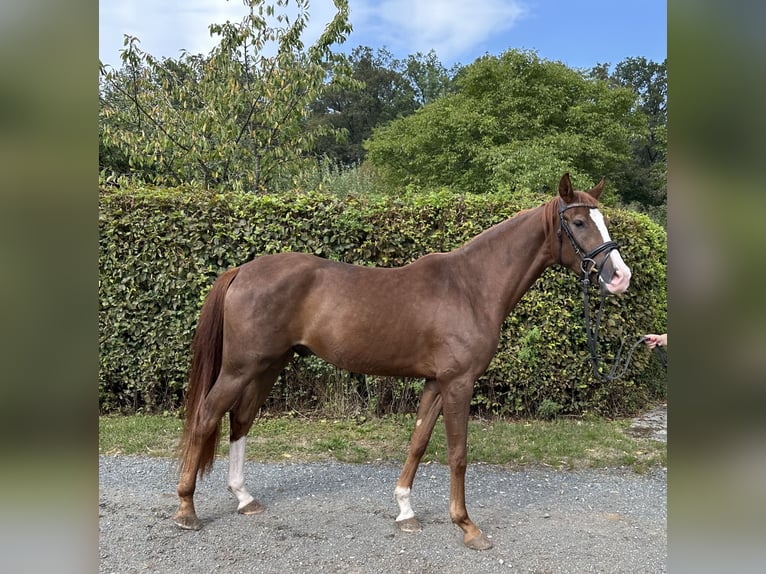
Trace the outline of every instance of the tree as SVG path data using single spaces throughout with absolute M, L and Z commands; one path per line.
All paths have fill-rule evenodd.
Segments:
M 625 180 L 622 186 L 625 190 L 623 197 L 628 201 L 637 201 L 645 205 L 656 206 L 665 204 L 667 196 L 667 61 L 657 63 L 638 56 L 638 58 L 628 58 L 616 65 L 614 73 L 607 75 L 608 65 L 602 65 L 594 69 L 593 74 L 604 78 L 615 86 L 630 88 L 637 95 L 636 106 L 647 118 L 648 130 L 637 137 L 633 142 L 633 159 L 631 169 L 627 170 Z
M 403 74 L 409 81 L 415 92 L 416 101 L 422 107 L 449 93 L 454 91 L 454 79 L 462 67 L 456 64 L 449 72 L 439 60 L 435 51 L 431 50 L 427 55 L 419 52 L 414 55 L 409 55 L 404 64 Z
M 201 184 L 208 188 L 259 190 L 266 188 L 274 178 L 298 170 L 318 137 L 338 134 L 331 126 L 317 125 L 307 130 L 306 121 L 310 104 L 335 85 L 343 85 L 351 80 L 344 56 L 332 52 L 332 46 L 343 42 L 351 29 L 348 19 L 348 0 L 334 0 L 337 12 L 315 44 L 306 49 L 300 37 L 308 22 L 308 0 L 294 0 L 299 13 L 291 25 L 286 13 L 289 0 L 276 0 L 276 4 L 266 4 L 265 0 L 243 0 L 250 12 L 238 23 L 213 24 L 208 29 L 221 40 L 208 56 L 183 53 L 179 59 L 157 59 L 139 49 L 137 38 L 126 36 L 121 69 L 115 71 L 102 66 L 100 80 L 100 126 L 103 161 L 119 152 L 126 158 L 132 175 L 148 182 L 171 185 L 186 183 Z M 265 52 L 276 47 L 276 54 L 268 57 Z
M 408 56 L 405 61 L 398 60 L 385 48 L 374 50 L 365 46 L 357 46 L 352 52 L 349 59 L 356 86 L 338 85 L 315 103 L 313 122 L 344 130 L 347 135 L 345 140 L 339 141 L 329 137 L 320 138 L 316 150 L 317 156 L 324 156 L 342 166 L 357 165 L 363 161 L 365 156 L 363 142 L 371 136 L 373 129 L 398 118 L 408 116 L 424 105 L 448 93 L 452 88 L 452 76 L 441 64 L 433 50 L 427 56 L 420 53 Z
M 450 187 L 473 192 L 503 189 L 536 191 L 553 186 L 563 171 L 573 172 L 583 187 L 605 175 L 611 178 L 630 158 L 632 141 L 646 130 L 646 117 L 635 109 L 635 94 L 629 89 L 610 86 L 607 82 L 590 78 L 557 62 L 541 60 L 534 52 L 510 50 L 499 57 L 487 56 L 462 69 L 456 81 L 457 92 L 438 99 L 412 115 L 376 129 L 366 144 L 369 160 L 389 183 L 398 186 L 411 184 L 423 187 Z
M 364 156 L 362 142 L 370 136 L 374 127 L 388 122 L 398 117 L 411 114 L 418 106 L 413 89 L 398 69 L 400 64 L 386 49 L 378 49 L 376 53 L 369 47 L 358 46 L 352 51 L 349 60 L 355 85 L 338 85 L 316 101 L 312 107 L 314 112 L 312 122 L 316 125 L 328 126 L 336 130 L 343 130 L 347 137 L 340 141 L 327 136 L 320 138 L 316 150 L 317 156 L 324 156 L 342 167 L 361 163 Z

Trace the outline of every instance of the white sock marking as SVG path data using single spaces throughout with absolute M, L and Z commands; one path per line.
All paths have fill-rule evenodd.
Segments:
M 410 497 L 411 489 L 407 487 L 396 487 L 394 495 L 400 509 L 400 513 L 396 519 L 397 522 L 414 517 L 414 512 L 411 506 Z
M 229 489 L 237 498 L 239 502 L 238 506 L 238 510 L 242 508 L 254 500 L 247 490 L 244 484 L 244 462 L 246 435 L 236 441 L 230 442 L 229 459 L 229 474 L 228 483 Z

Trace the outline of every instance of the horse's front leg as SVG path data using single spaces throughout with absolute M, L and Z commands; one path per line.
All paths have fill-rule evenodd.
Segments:
M 419 463 L 425 451 L 437 418 L 441 410 L 442 404 L 438 386 L 435 380 L 427 380 L 424 389 L 420 404 L 418 408 L 416 423 L 411 437 L 408 455 L 395 489 L 394 496 L 399 506 L 400 512 L 396 519 L 396 523 L 399 529 L 406 532 L 421 531 L 421 526 L 412 509 L 410 499 L 411 489 Z
M 492 543 L 482 531 L 469 518 L 465 504 L 465 475 L 467 464 L 467 430 L 471 398 L 473 386 L 473 380 L 452 381 L 450 385 L 444 385 L 443 392 L 443 406 L 444 418 L 448 448 L 448 461 L 450 469 L 450 514 L 452 522 L 460 527 L 464 535 L 464 544 L 468 547 L 475 550 L 484 550 L 493 547 Z

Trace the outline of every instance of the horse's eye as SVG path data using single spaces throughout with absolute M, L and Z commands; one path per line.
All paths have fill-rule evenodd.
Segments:
M 585 224 L 583 220 L 579 219 L 575 219 L 574 221 L 573 219 L 573 224 L 575 227 L 582 228 Z

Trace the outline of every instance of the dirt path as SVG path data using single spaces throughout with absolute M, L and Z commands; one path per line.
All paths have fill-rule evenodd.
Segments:
M 470 465 L 467 474 L 467 504 L 472 517 L 494 541 L 494 549 L 480 553 L 465 549 L 459 529 L 450 523 L 448 511 L 448 468 L 435 464 L 421 466 L 413 490 L 413 505 L 425 528 L 420 533 L 404 534 L 394 528 L 397 507 L 391 496 L 400 468 L 391 464 L 246 464 L 246 479 L 253 492 L 268 509 L 260 516 L 240 516 L 235 513 L 236 501 L 225 489 L 225 463 L 217 461 L 212 474 L 200 483 L 196 499 L 198 513 L 205 527 L 199 532 L 177 530 L 171 519 L 177 504 L 173 464 L 167 459 L 101 455 L 99 506 L 101 573 L 171 572 L 180 574 L 205 572 L 246 573 L 340 572 L 362 574 L 384 572 L 442 573 L 657 573 L 666 572 L 666 471 L 660 468 L 644 476 L 620 469 L 568 472 L 539 469 L 513 471 L 489 465 Z
M 649 411 L 634 419 L 627 431 L 630 435 L 647 438 L 663 442 L 667 442 L 667 419 L 668 415 L 667 408 L 667 403 L 663 403 L 649 410 Z

